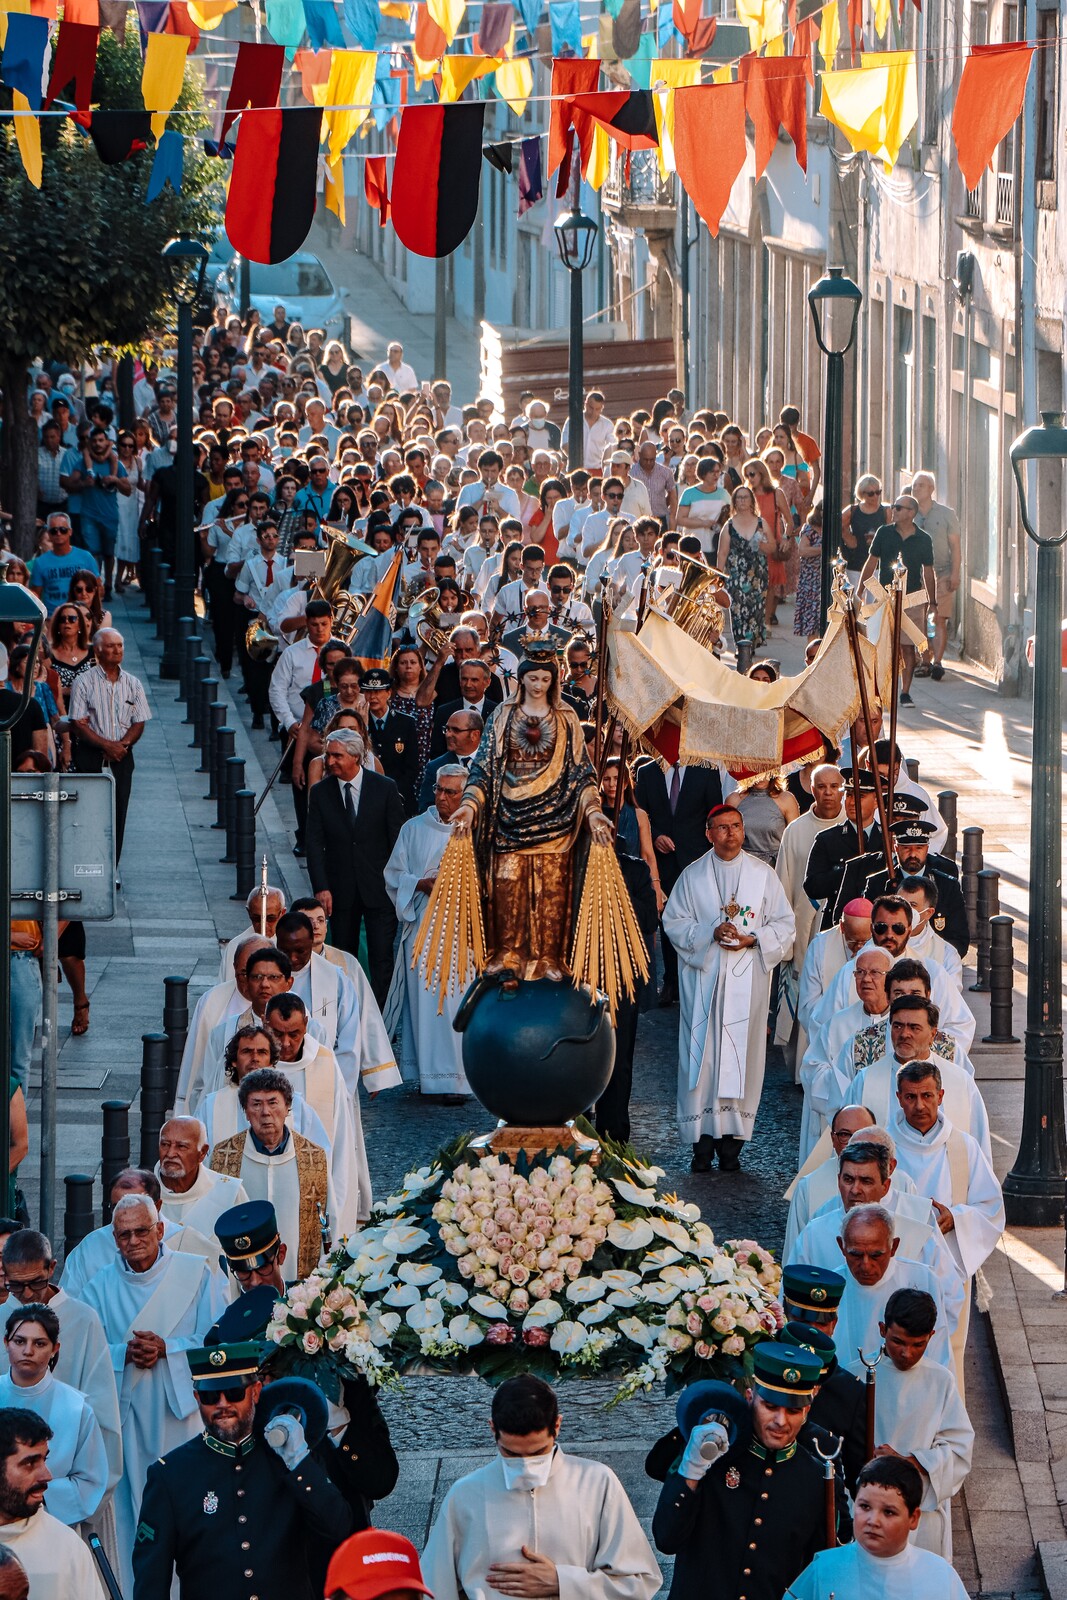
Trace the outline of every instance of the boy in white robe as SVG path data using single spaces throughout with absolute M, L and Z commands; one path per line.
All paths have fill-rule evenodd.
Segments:
M 711 850 L 682 871 L 662 912 L 662 929 L 678 953 L 680 1002 L 678 1116 L 680 1134 L 693 1148 L 693 1171 L 709 1171 L 716 1153 L 722 1171 L 738 1171 L 742 1144 L 751 1139 L 763 1085 L 766 1050 L 766 1021 L 772 972 L 791 947 L 795 924 L 792 910 L 774 870 L 744 851 L 744 822 L 740 812 L 728 804 L 712 808 L 706 827 Z
M 593 1461 L 564 1454 L 557 1443 L 561 1417 L 553 1390 L 540 1379 L 526 1375 L 504 1381 L 492 1397 L 492 1425 L 499 1453 L 485 1466 L 455 1482 L 444 1498 L 431 1529 L 422 1562 L 424 1577 L 436 1600 L 495 1594 L 556 1593 L 560 1600 L 650 1600 L 662 1583 L 657 1561 L 622 1486 L 610 1468 Z M 531 1581 L 552 1587 L 524 1588 Z
M 869 1462 L 860 1473 L 853 1512 L 854 1543 L 820 1552 L 790 1587 L 792 1600 L 840 1600 L 859 1595 L 865 1600 L 967 1600 L 967 1591 L 955 1571 L 942 1557 L 909 1543 L 909 1536 L 919 1524 L 923 1485 L 920 1473 L 910 1462 L 891 1456 Z
M 885 1355 L 877 1370 L 875 1423 L 876 1457 L 897 1455 L 910 1459 L 923 1475 L 920 1525 L 911 1535 L 911 1542 L 952 1561 L 951 1502 L 970 1472 L 975 1434 L 951 1372 L 923 1358 L 935 1330 L 936 1308 L 930 1298 L 917 1290 L 897 1290 L 887 1302 L 881 1328 Z
M 413 949 L 445 846 L 452 834 L 450 819 L 460 802 L 467 778 L 466 769 L 457 763 L 444 765 L 437 771 L 434 792 L 434 806 L 403 824 L 385 868 L 385 887 L 394 905 L 402 932 L 386 1007 L 387 1018 L 402 1021 L 402 1071 L 409 1080 L 417 1077 L 422 1095 L 462 1097 L 470 1093 L 462 1062 L 462 1037 L 451 1025 L 465 993 L 463 983 L 446 993 L 439 1013 L 439 988 L 427 987 L 422 969 L 412 967 Z

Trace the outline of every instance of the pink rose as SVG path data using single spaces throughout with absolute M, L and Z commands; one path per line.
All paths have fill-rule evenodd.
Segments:
M 528 1250 L 538 1252 L 544 1249 L 546 1245 L 546 1240 L 544 1234 L 536 1230 L 532 1230 L 527 1236 L 526 1243 Z
M 523 1265 L 516 1263 L 511 1266 L 507 1276 L 511 1283 L 517 1286 L 522 1286 L 528 1283 L 530 1276 L 529 1268 Z
M 597 1241 L 590 1237 L 584 1237 L 574 1241 L 573 1252 L 582 1262 L 589 1262 L 595 1253 L 597 1246 Z
M 500 1322 L 494 1322 L 486 1331 L 486 1342 L 491 1345 L 502 1346 L 511 1344 L 515 1338 L 515 1330 L 506 1323 Z
M 704 1313 L 713 1313 L 718 1310 L 719 1304 L 718 1297 L 710 1294 L 703 1294 L 697 1299 L 696 1304 Z
M 305 1332 L 302 1338 L 302 1346 L 305 1353 L 309 1355 L 314 1355 L 321 1349 L 323 1342 L 321 1335 L 310 1330 Z
M 457 1262 L 457 1267 L 461 1276 L 467 1279 L 474 1277 L 476 1265 L 476 1257 L 469 1255 L 463 1255 Z
M 742 1335 L 731 1335 L 724 1340 L 721 1348 L 724 1355 L 734 1356 L 743 1354 L 745 1347 L 745 1341 Z
M 549 1290 L 549 1293 L 553 1295 L 557 1294 L 563 1289 L 565 1281 L 565 1277 L 563 1273 L 557 1270 L 553 1270 L 545 1273 L 545 1282 Z
M 539 1196 L 534 1203 L 533 1210 L 538 1217 L 547 1217 L 551 1215 L 552 1207 L 550 1200 L 543 1196 Z
M 714 1353 L 713 1347 L 705 1341 L 699 1340 L 695 1344 L 694 1348 L 695 1354 L 699 1359 L 706 1360 L 711 1359 Z
M 530 1347 L 539 1348 L 548 1346 L 550 1339 L 550 1331 L 545 1328 L 534 1327 L 525 1330 L 523 1334 L 523 1342 Z
M 524 1315 L 528 1312 L 530 1303 L 530 1296 L 527 1290 L 522 1288 L 516 1288 L 509 1297 L 508 1304 L 510 1311 L 517 1315 Z
M 506 1300 L 509 1293 L 509 1287 L 508 1282 L 502 1279 L 498 1279 L 489 1286 L 489 1291 L 492 1296 L 502 1302 Z
M 583 1263 L 577 1255 L 570 1255 L 561 1259 L 560 1264 L 567 1278 L 573 1280 L 582 1274 Z
M 687 1330 L 690 1334 L 697 1335 L 702 1331 L 703 1325 L 703 1318 L 695 1311 L 687 1314 L 685 1325 Z

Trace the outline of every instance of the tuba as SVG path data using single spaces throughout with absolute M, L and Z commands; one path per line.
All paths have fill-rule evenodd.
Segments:
M 263 615 L 259 613 L 248 625 L 245 636 L 245 645 L 248 656 L 253 661 L 259 662 L 268 660 L 278 647 L 279 642 L 278 637 L 271 632 Z
M 725 583 L 725 574 L 688 556 L 681 555 L 683 575 L 678 587 L 664 602 L 665 613 L 687 634 L 710 651 L 720 642 L 726 614 L 716 594 Z
M 345 587 L 358 561 L 366 554 L 374 554 L 373 549 L 342 528 L 326 525 L 324 529 L 328 543 L 326 567 L 323 577 L 312 582 L 310 592 L 314 597 L 327 600 L 334 608 L 333 635 L 346 644 L 350 643 L 357 624 L 366 606 L 366 598 L 351 594 Z

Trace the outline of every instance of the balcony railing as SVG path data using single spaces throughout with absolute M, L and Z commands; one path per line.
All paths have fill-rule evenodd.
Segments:
M 984 180 L 976 188 L 967 191 L 966 196 L 965 213 L 967 217 L 979 220 L 983 219 L 983 200 Z
M 1005 226 L 1014 226 L 1014 172 L 999 172 L 996 177 L 996 223 Z
M 665 180 L 661 177 L 656 151 L 634 151 L 630 157 L 629 176 L 626 170 L 626 154 L 612 151 L 610 168 L 602 190 L 602 202 L 608 207 L 635 206 L 673 206 L 675 202 L 674 180 L 672 175 Z

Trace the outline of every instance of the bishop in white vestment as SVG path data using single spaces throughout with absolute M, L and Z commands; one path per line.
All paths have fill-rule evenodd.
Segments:
M 385 885 L 401 926 L 401 935 L 385 1015 L 402 1019 L 401 1071 L 408 1080 L 418 1080 L 422 1094 L 468 1095 L 470 1091 L 462 1065 L 462 1037 L 451 1025 L 464 995 L 463 983 L 444 994 L 443 1008 L 439 1011 L 440 994 L 437 987 L 427 987 L 421 967 L 412 968 L 413 950 L 431 887 L 452 831 L 450 818 L 462 794 L 467 774 L 457 764 L 454 770 L 448 764 L 438 772 L 434 806 L 403 824 L 385 868 Z M 448 785 L 455 788 L 456 805 L 452 805 Z
M 681 872 L 662 914 L 662 928 L 678 953 L 680 1005 L 678 1116 L 681 1136 L 696 1148 L 700 1140 L 751 1140 L 763 1085 L 769 993 L 772 972 L 788 951 L 794 936 L 794 915 L 774 870 L 743 851 L 744 825 L 740 813 L 728 805 L 713 809 L 707 826 L 712 849 Z

